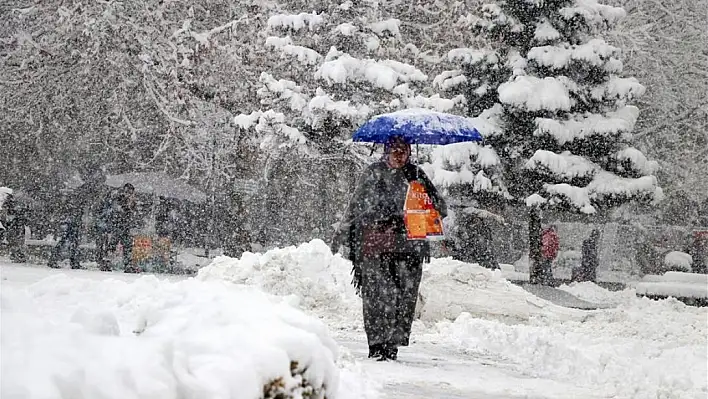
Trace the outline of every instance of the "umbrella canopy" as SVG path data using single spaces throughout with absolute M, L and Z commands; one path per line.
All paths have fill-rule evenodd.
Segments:
M 206 194 L 181 180 L 172 178 L 163 173 L 157 172 L 152 172 L 136 173 L 138 172 L 118 175 L 111 175 L 106 177 L 106 185 L 118 188 L 127 183 L 132 184 L 135 188 L 136 192 L 173 198 L 198 203 L 206 202 Z
M 385 143 L 392 137 L 397 136 L 403 137 L 409 144 L 435 144 L 442 145 L 461 142 L 476 141 L 482 141 L 483 139 L 480 133 L 475 127 L 471 119 L 455 115 L 437 112 L 425 109 L 407 109 L 401 111 L 375 116 L 359 128 L 353 136 L 353 141 L 358 142 Z

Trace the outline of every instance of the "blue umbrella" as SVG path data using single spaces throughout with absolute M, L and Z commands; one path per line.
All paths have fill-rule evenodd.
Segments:
M 358 142 L 385 143 L 392 137 L 397 136 L 403 137 L 408 144 L 435 144 L 442 145 L 461 142 L 474 141 L 482 141 L 483 139 L 480 133 L 475 127 L 471 119 L 455 115 L 437 112 L 425 109 L 408 109 L 400 111 L 375 116 L 360 127 L 353 135 L 353 141 Z

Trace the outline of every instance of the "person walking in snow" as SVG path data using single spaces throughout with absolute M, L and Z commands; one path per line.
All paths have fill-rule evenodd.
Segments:
M 129 273 L 135 273 L 139 271 L 137 267 L 131 265 L 133 241 L 130 231 L 133 225 L 136 208 L 135 189 L 132 184 L 126 183 L 119 191 L 111 203 L 111 236 L 112 234 L 111 247 L 114 248 L 120 242 L 123 249 L 123 256 L 124 272 Z
M 58 263 L 63 247 L 68 246 L 70 265 L 72 269 L 81 269 L 79 258 L 79 245 L 81 236 L 82 220 L 85 205 L 89 199 L 89 196 L 85 186 L 81 186 L 72 193 L 66 193 L 60 198 L 59 215 L 59 228 L 58 241 L 52 250 L 48 264 L 52 268 L 59 268 Z
M 383 159 L 366 168 L 359 180 L 344 217 L 338 227 L 332 246 L 335 251 L 341 246 L 345 249 L 345 256 L 353 262 L 353 283 L 362 298 L 364 322 L 369 348 L 369 357 L 381 360 L 396 360 L 399 346 L 408 346 L 422 273 L 422 263 L 430 258 L 429 244 L 424 240 L 407 240 L 406 228 L 404 220 L 404 208 L 409 182 L 417 181 L 422 184 L 434 207 L 443 217 L 447 214 L 446 204 L 422 170 L 410 162 L 411 148 L 402 138 L 394 137 L 386 143 Z
M 598 246 L 600 235 L 600 231 L 597 229 L 593 229 L 589 237 L 582 244 L 582 251 L 581 264 L 579 268 L 573 268 L 572 272 L 571 281 L 579 281 L 577 282 L 587 281 L 596 282 L 596 272 L 599 264 L 598 257 Z
M 542 231 L 541 238 L 541 255 L 542 259 L 541 262 L 540 275 L 537 276 L 536 281 L 530 281 L 533 284 L 551 285 L 553 281 L 552 262 L 557 256 L 559 249 L 559 238 L 555 226 L 551 225 Z

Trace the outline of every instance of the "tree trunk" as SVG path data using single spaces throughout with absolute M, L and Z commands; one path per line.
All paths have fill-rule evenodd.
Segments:
M 536 206 L 529 209 L 529 225 L 528 229 L 529 237 L 529 263 L 530 283 L 535 284 L 539 283 L 543 274 L 542 265 L 543 260 L 541 250 L 541 222 L 540 211 Z

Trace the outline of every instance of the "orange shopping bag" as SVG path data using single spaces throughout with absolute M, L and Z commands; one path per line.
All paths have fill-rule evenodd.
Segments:
M 442 220 L 439 213 L 434 208 L 431 200 L 422 184 L 417 181 L 411 181 L 409 185 L 404 206 L 404 221 L 407 233 L 407 239 L 412 240 L 440 239 L 444 238 Z

